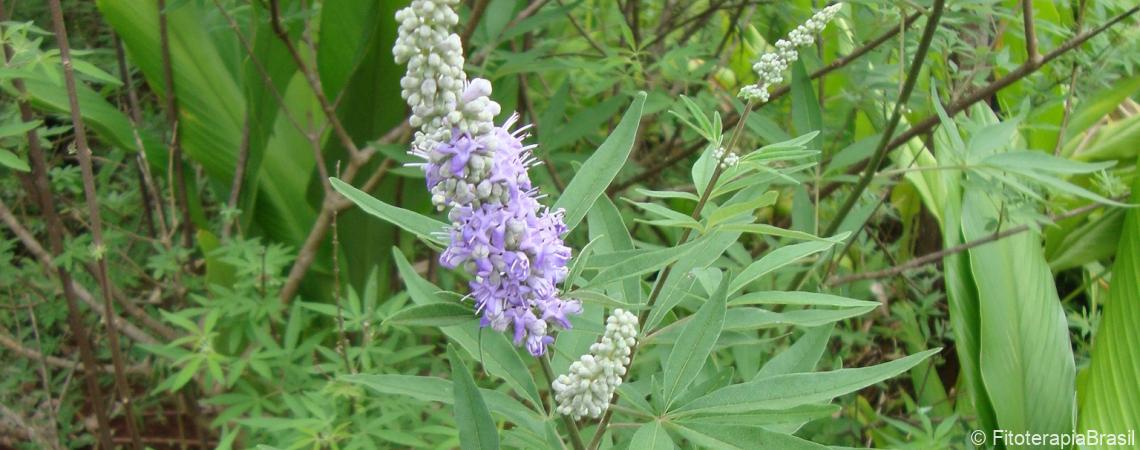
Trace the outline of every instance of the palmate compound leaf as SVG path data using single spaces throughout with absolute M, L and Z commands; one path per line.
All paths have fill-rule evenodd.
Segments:
M 459 431 L 461 448 L 465 450 L 497 450 L 499 446 L 498 433 L 494 422 L 478 388 L 466 366 L 453 346 L 449 345 L 447 351 L 452 370 L 455 418 Z
M 598 198 L 603 194 L 627 160 L 634 143 L 647 94 L 639 91 L 632 104 L 611 134 L 582 166 L 555 203 L 552 209 L 556 210 L 560 208 L 565 211 L 564 220 L 567 229 L 572 230 L 578 225 Z
M 820 403 L 896 376 L 941 350 L 937 348 L 870 367 L 841 369 L 827 372 L 797 373 L 773 376 L 725 387 L 687 403 L 670 412 L 669 416 L 678 418 L 690 415 L 714 413 L 743 413 L 760 410 L 785 409 L 807 404 Z

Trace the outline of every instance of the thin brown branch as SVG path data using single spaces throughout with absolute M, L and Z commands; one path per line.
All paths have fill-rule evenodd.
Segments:
M 9 335 L 7 331 L 0 329 L 0 346 L 20 356 L 42 362 L 47 365 L 59 368 L 80 370 L 81 371 L 86 371 L 86 367 L 80 362 L 43 354 L 39 351 L 26 347 L 20 342 Z M 149 373 L 151 368 L 146 365 L 137 365 L 129 368 L 127 372 L 136 373 Z M 110 373 L 114 371 L 113 365 L 101 365 L 97 367 L 96 373 L 100 371 Z
M 608 54 L 601 45 L 597 43 L 581 25 L 569 10 L 565 13 L 567 18 L 575 29 L 587 42 L 591 47 L 598 51 L 600 55 L 605 56 Z M 560 7 L 565 7 L 563 0 L 556 0 Z
M 952 117 L 977 102 L 989 98 L 1002 89 L 1028 76 L 1049 62 L 1078 47 L 1093 37 L 1140 11 L 1140 5 L 1130 9 L 1096 28 L 1077 35 L 1043 56 L 1039 62 L 1028 61 L 1006 75 L 982 88 L 947 105 L 945 109 L 948 116 Z M 940 123 L 938 115 L 931 115 L 900 134 L 892 140 L 888 146 L 888 151 L 892 151 L 914 138 L 930 131 Z M 842 182 L 833 182 L 821 188 L 820 197 L 826 197 L 841 186 Z M 847 171 L 848 174 L 857 174 L 866 167 L 867 161 L 851 166 Z
M 31 129 L 26 132 L 28 140 L 29 159 L 41 211 L 47 226 L 52 255 L 59 255 L 63 253 L 63 225 L 55 209 L 51 188 L 48 178 L 48 166 L 35 129 Z M 70 330 L 79 350 L 81 359 L 86 367 L 97 367 L 95 358 L 77 301 L 70 274 L 63 265 L 57 265 L 55 271 L 60 279 L 68 310 L 68 321 Z M 110 422 L 104 409 L 103 393 L 98 381 L 97 373 L 93 371 L 84 371 L 84 378 L 96 418 L 98 429 L 98 440 L 104 448 L 112 448 L 109 430 Z M 27 122 L 32 121 L 32 111 L 26 101 L 18 101 L 22 121 Z M 0 214 L 15 232 L 15 218 L 4 204 L 0 201 Z M 23 98 L 26 91 L 22 78 L 13 78 L 13 85 Z M 6 42 L 3 47 L 6 64 L 11 61 L 13 54 L 12 48 Z M 7 15 L 2 1 L 0 1 L 0 22 L 7 20 Z M 46 267 L 53 267 L 51 255 L 46 258 L 49 263 Z M 58 0 L 53 5 L 58 10 Z
M 466 54 L 468 42 L 476 29 L 489 4 L 489 0 L 475 0 L 475 4 L 472 10 L 468 20 L 460 36 L 460 41 L 463 46 L 464 54 Z
M 49 238 L 52 242 L 53 248 L 53 253 L 49 253 L 27 228 L 23 226 L 3 201 L 0 199 L 0 221 L 4 222 L 21 242 L 30 254 L 32 254 L 47 273 L 55 273 L 60 279 L 63 286 L 65 297 L 70 296 L 83 302 L 102 316 L 104 321 L 112 321 L 119 330 L 136 341 L 146 344 L 153 344 L 159 342 L 145 332 L 119 316 L 107 316 L 94 296 L 81 285 L 75 282 L 68 271 L 62 270 L 66 277 L 60 273 L 60 267 L 54 263 L 53 254 L 57 254 L 54 249 L 54 238 L 50 236 L 55 232 L 49 228 Z M 47 220 L 49 214 L 45 208 L 41 212 Z M 53 208 L 51 215 L 58 219 Z M 33 157 L 33 163 L 38 159 Z
M 88 144 L 85 126 L 81 114 L 74 71 L 71 58 L 67 32 L 59 0 L 50 0 L 52 21 L 59 49 L 65 84 L 68 95 L 70 113 L 80 166 L 86 203 L 90 218 L 92 241 L 95 248 L 97 269 L 97 278 L 102 291 L 105 314 L 111 317 L 114 313 L 111 287 L 107 267 L 101 217 L 94 178 L 91 151 Z M 131 398 L 131 392 L 125 376 L 125 364 L 117 328 L 112 321 L 106 322 L 107 336 L 114 368 L 114 378 L 119 400 L 124 410 L 124 420 L 128 433 L 132 440 L 132 447 L 138 450 L 142 448 Z
M 1024 37 L 1028 61 L 1039 62 L 1040 56 L 1038 49 L 1038 42 L 1033 15 L 1033 9 L 1032 0 L 1021 0 L 1023 16 L 1024 28 Z
M 169 153 L 171 158 L 170 169 L 173 173 L 172 179 L 177 207 L 181 216 L 182 246 L 190 248 L 193 244 L 194 226 L 190 214 L 188 197 L 180 135 L 177 131 L 178 117 L 178 103 L 173 72 L 173 62 L 170 50 L 170 43 L 166 12 L 166 0 L 158 0 L 159 29 L 165 97 L 165 111 L 168 128 L 171 132 Z
M 687 159 L 705 146 L 705 142 L 701 141 L 686 146 L 681 152 L 677 152 L 629 179 L 610 187 L 607 191 L 610 195 L 614 195 L 648 179 L 658 175 L 664 170 L 679 162 Z M 846 66 L 867 54 L 900 33 L 902 27 L 890 27 L 887 31 L 843 57 L 837 59 L 810 74 L 809 79 L 814 80 Z M 790 85 L 783 85 L 772 92 L 769 99 L 769 103 L 788 94 L 790 90 Z M 736 114 L 728 116 L 725 120 L 724 127 L 728 129 L 735 126 L 740 117 Z M 921 14 L 916 13 L 907 17 L 903 23 L 904 27 L 913 23 Z
M 242 129 L 241 141 L 239 147 L 237 164 L 235 168 L 230 190 L 229 196 L 226 203 L 228 211 L 232 214 L 237 210 L 250 150 L 251 117 L 251 113 L 247 110 Z M 240 218 L 236 216 L 224 219 L 224 223 L 221 232 L 221 239 L 224 241 L 230 237 L 233 227 Z
M 314 68 L 307 64 L 299 52 L 281 21 L 279 0 L 269 0 L 269 7 L 271 16 L 270 20 L 273 31 L 285 46 L 298 69 L 303 75 L 317 99 L 328 121 L 333 128 L 334 133 L 352 158 L 360 158 L 363 151 L 357 147 L 339 119 L 332 103 L 328 100 L 319 76 Z M 318 160 L 318 164 L 324 164 L 323 160 Z
M 827 285 L 833 287 L 857 281 L 892 277 L 899 274 L 941 261 L 945 257 L 1011 236 L 1031 229 L 1030 224 L 1022 224 L 993 234 L 989 236 L 934 252 L 882 270 L 829 277 Z M 1049 221 L 1054 223 L 1085 214 L 1106 205 L 1099 203 L 1092 203 L 1082 207 L 1051 216 Z M 1119 198 L 1127 198 L 1126 195 Z

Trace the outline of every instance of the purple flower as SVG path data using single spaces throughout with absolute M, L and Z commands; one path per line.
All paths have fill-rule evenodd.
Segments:
M 519 116 L 513 115 L 501 126 L 494 127 L 486 134 L 474 135 L 463 132 L 458 128 L 452 128 L 450 141 L 440 143 L 426 153 L 415 153 L 428 161 L 422 164 L 428 190 L 432 192 L 432 201 L 439 208 L 457 205 L 480 205 L 486 203 L 506 203 L 532 189 L 532 184 L 526 170 L 536 162 L 531 155 L 532 146 L 524 146 L 522 142 L 527 127 L 511 130 Z

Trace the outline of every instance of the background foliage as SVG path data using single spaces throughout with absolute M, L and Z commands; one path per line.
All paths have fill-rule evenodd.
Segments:
M 600 335 L 607 307 L 641 311 L 650 297 L 640 349 L 600 446 L 639 448 L 857 447 L 968 448 L 971 429 L 1123 432 L 1139 426 L 1140 221 L 1137 168 L 1140 117 L 1136 5 L 1126 1 L 1014 1 L 849 3 L 773 92 L 773 100 L 746 114 L 735 92 L 755 79 L 750 62 L 824 4 L 810 1 L 470 0 L 460 7 L 468 74 L 493 81 L 496 102 L 526 118 L 542 164 L 531 174 L 553 205 L 566 208 L 575 275 L 566 288 L 587 306 L 556 344 L 549 369 L 560 374 Z M 127 422 L 139 425 L 139 442 L 157 448 L 340 448 L 493 446 L 536 448 L 571 446 L 568 424 L 546 413 L 549 385 L 541 366 L 498 333 L 479 329 L 463 296 L 466 280 L 436 263 L 444 218 L 432 210 L 419 169 L 404 166 L 410 133 L 391 51 L 400 1 L 99 0 L 62 2 L 83 121 L 90 136 L 103 243 L 92 236 L 61 58 L 47 2 L 0 0 L 5 61 L 0 74 L 0 359 L 0 445 L 24 448 L 95 447 L 104 429 L 116 445 L 132 445 Z M 713 146 L 738 138 L 743 163 L 716 182 Z M 83 341 L 93 347 L 103 403 L 92 400 L 79 356 Z M 904 84 L 935 10 L 941 14 L 908 93 Z M 100 259 L 109 266 L 110 315 L 98 277 Z M 115 372 L 124 375 L 131 409 L 115 393 Z M 588 442 L 601 427 L 594 420 L 575 424 Z M 123 337 L 118 348 L 111 344 L 108 323 Z M 896 103 L 901 114 L 897 130 L 888 132 Z M 114 369 L 112 349 L 122 351 L 125 363 Z M 708 208 L 695 206 L 710 187 Z

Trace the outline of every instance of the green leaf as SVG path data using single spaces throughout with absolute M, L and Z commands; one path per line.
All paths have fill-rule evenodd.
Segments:
M 732 231 L 765 235 L 802 240 L 827 242 L 840 243 L 831 238 L 822 238 L 806 232 L 785 229 L 766 224 L 751 223 L 753 224 L 726 224 L 720 228 L 726 231 Z
M 382 219 L 414 234 L 425 241 L 442 247 L 446 245 L 445 241 L 440 237 L 448 227 L 444 223 L 412 211 L 388 204 L 336 178 L 329 178 L 331 186 L 367 213 Z
M 646 92 L 639 92 L 630 107 L 614 130 L 578 171 L 554 205 L 553 210 L 561 208 L 565 210 L 564 221 L 568 230 L 573 230 L 584 217 L 595 202 L 605 191 L 627 160 L 634 144 L 646 96 Z
M 730 277 L 724 276 L 714 294 L 692 317 L 682 330 L 678 339 L 670 352 L 664 364 L 663 392 L 662 397 L 666 402 L 666 408 L 678 397 L 682 395 L 687 387 L 693 382 L 709 357 L 715 344 L 721 333 L 725 322 L 727 290 Z
M 769 449 L 789 450 L 810 449 L 827 449 L 828 447 L 821 445 L 787 434 L 772 431 L 758 426 L 736 425 L 728 425 L 688 422 L 683 424 L 675 423 L 670 423 L 671 427 L 689 440 L 703 448 L 736 450 Z
M 836 309 L 804 309 L 775 312 L 760 308 L 744 307 L 731 308 L 732 313 L 726 318 L 725 330 L 752 330 L 777 326 L 789 325 L 807 327 L 815 327 L 866 314 L 879 306 L 856 307 Z
M 653 420 L 641 426 L 635 433 L 630 444 L 629 448 L 633 449 L 656 450 L 670 450 L 675 448 L 675 444 L 662 426 L 660 421 Z
M 476 313 L 470 308 L 458 303 L 434 303 L 436 304 L 415 305 L 404 309 L 390 316 L 382 324 L 389 325 L 424 326 L 441 327 L 461 324 L 474 321 Z
M 792 346 L 776 355 L 763 366 L 753 379 L 756 380 L 777 375 L 806 372 L 811 372 L 815 367 L 825 351 L 827 343 L 835 326 L 830 324 L 807 330 Z
M 4 166 L 17 171 L 25 172 L 29 172 L 30 168 L 26 162 L 16 154 L 4 149 L 0 149 L 0 166 Z
M 811 403 L 823 402 L 899 375 L 942 349 L 938 348 L 870 367 L 841 369 L 828 372 L 800 373 L 772 376 L 722 388 L 682 406 L 673 415 L 677 417 L 700 413 L 717 413 L 746 412 L 765 409 L 783 409 Z
M 676 199 L 681 199 L 693 201 L 699 201 L 699 197 L 692 193 L 679 191 L 659 191 L 639 188 L 634 191 L 651 198 Z
M 791 88 L 793 124 L 796 131 L 800 134 L 822 130 L 822 116 L 817 98 L 805 65 L 802 58 L 796 61 L 792 68 L 792 79 Z
M 0 126 L 0 138 L 4 138 L 16 136 L 21 136 L 21 137 L 29 131 L 39 127 L 43 122 L 39 120 L 25 122 L 23 121 L 18 121 L 14 123 Z
M 750 283 L 776 270 L 793 263 L 804 257 L 827 250 L 833 246 L 835 242 L 841 241 L 846 237 L 846 233 L 840 236 L 833 237 L 834 241 L 806 242 L 777 248 L 764 255 L 761 259 L 754 262 L 744 269 L 734 281 L 728 292 L 734 293 L 740 290 Z
M 1140 329 L 1136 325 L 1140 320 L 1140 209 L 1129 209 L 1117 251 L 1106 305 L 1094 338 L 1091 358 L 1080 393 L 1080 430 L 1096 430 L 1101 433 L 1126 433 L 1140 427 L 1140 385 L 1135 381 L 1140 379 Z M 1140 203 L 1140 177 L 1135 177 L 1132 188 L 1132 203 Z
M 702 238 L 681 245 L 667 248 L 647 250 L 632 250 L 612 253 L 605 255 L 598 255 L 591 259 L 590 264 L 598 263 L 600 268 L 599 274 L 589 281 L 585 287 L 596 286 L 631 277 L 638 276 L 655 271 L 677 260 L 691 251 L 702 243 Z
M 487 372 L 504 380 L 511 388 L 525 395 L 534 406 L 541 408 L 542 403 L 534 380 L 529 370 L 516 349 L 502 333 L 481 333 L 482 328 L 474 320 L 461 325 L 444 326 L 441 329 L 447 337 L 462 347 L 471 357 L 481 361 Z M 412 300 L 419 305 L 454 304 L 438 296 L 441 289 L 419 276 L 397 247 L 393 249 L 393 255 L 400 277 L 403 281 Z
M 769 191 L 758 197 L 744 201 L 724 205 L 713 210 L 708 219 L 707 228 L 710 229 L 738 216 L 746 214 L 750 215 L 757 209 L 771 205 L 775 203 L 779 195 L 778 191 Z
M 594 233 L 601 235 L 602 240 L 599 245 L 607 244 L 609 252 L 633 250 L 634 246 L 632 238 L 622 219 L 621 213 L 607 196 L 600 196 L 587 216 L 588 225 L 592 237 Z M 621 293 L 627 303 L 641 303 L 642 295 L 639 279 L 629 278 L 622 281 L 621 286 Z M 600 247 L 598 253 L 602 253 Z
M 742 295 L 733 299 L 729 304 L 733 306 L 746 305 L 772 305 L 776 304 L 787 305 L 812 306 L 859 307 L 874 307 L 879 306 L 878 302 L 859 300 L 828 294 L 797 291 L 758 291 Z
M 449 345 L 447 351 L 450 362 L 454 388 L 454 402 L 455 420 L 459 428 L 459 432 L 461 448 L 465 450 L 499 449 L 499 440 L 497 430 L 479 390 L 466 366 L 453 347 Z
M 1075 365 L 1065 313 L 1059 301 L 1055 283 L 1044 257 L 1039 237 L 1034 233 L 1022 233 L 968 251 L 970 270 L 976 284 L 980 322 L 980 342 L 979 363 L 981 378 L 989 394 L 1000 428 L 1016 432 L 1061 433 L 1071 431 L 1073 423 Z M 993 235 L 989 227 L 1000 216 L 1000 206 L 982 189 L 967 189 L 962 202 L 962 236 L 967 242 Z
M 344 381 L 362 385 L 382 394 L 401 395 L 424 401 L 454 404 L 455 396 L 452 381 L 436 377 L 386 374 L 355 374 L 339 377 Z M 502 417 L 511 422 L 540 434 L 544 432 L 544 419 L 521 403 L 505 393 L 487 389 L 479 389 L 480 394 L 489 411 Z

